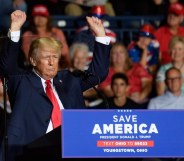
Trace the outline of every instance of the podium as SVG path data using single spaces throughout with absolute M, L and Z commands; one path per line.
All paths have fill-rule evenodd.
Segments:
M 16 160 L 17 161 L 31 161 L 40 159 L 46 161 L 59 161 L 63 160 L 61 157 L 61 126 L 59 126 L 59 127 L 55 129 L 41 137 L 37 139 L 29 144 L 25 146 L 24 146 L 23 150 L 23 154 L 17 157 Z
M 57 128 L 48 133 L 32 142 L 24 147 L 23 150 L 23 154 L 17 157 L 16 160 L 17 161 L 31 161 L 35 160 L 52 161 L 67 161 L 72 160 L 77 161 L 86 160 L 86 158 L 62 158 L 62 149 L 61 142 L 62 144 L 61 137 L 62 137 L 61 130 L 61 126 Z M 127 161 L 132 160 L 132 158 L 88 158 L 88 160 L 93 161 L 101 160 L 102 161 L 112 161 L 116 160 Z M 142 160 L 141 158 L 133 158 L 133 160 L 139 161 L 143 161 Z

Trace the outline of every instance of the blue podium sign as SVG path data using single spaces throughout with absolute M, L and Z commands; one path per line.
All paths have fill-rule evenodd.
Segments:
M 62 142 L 62 157 L 65 158 L 101 158 L 107 158 L 148 157 L 184 157 L 184 110 L 65 110 L 63 111 Z

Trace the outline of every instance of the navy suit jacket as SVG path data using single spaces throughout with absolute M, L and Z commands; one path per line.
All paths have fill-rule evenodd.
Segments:
M 19 48 L 19 43 L 15 43 L 8 39 L 5 44 L 3 52 L 0 56 L 0 72 L 8 77 L 8 92 L 9 98 L 13 111 L 11 115 L 10 119 L 8 123 L 8 129 L 9 153 L 14 154 L 20 147 L 29 143 L 41 136 L 45 134 L 51 117 L 52 108 L 52 104 L 48 98 L 45 93 L 42 85 L 41 80 L 34 72 L 30 71 L 26 71 L 18 69 L 17 64 L 17 60 Z M 76 77 L 68 70 L 62 70 L 64 71 L 59 71 L 57 75 L 53 78 L 53 82 L 60 99 L 65 109 L 74 109 L 85 108 L 84 104 L 83 95 L 83 91 L 84 91 L 92 87 L 90 84 L 84 82 L 80 77 Z M 105 45 L 95 41 L 95 48 L 94 53 L 93 60 L 89 67 L 88 71 L 94 75 L 89 78 L 90 83 L 94 85 L 98 84 L 100 78 L 100 82 L 104 80 L 108 73 L 109 63 L 109 45 Z

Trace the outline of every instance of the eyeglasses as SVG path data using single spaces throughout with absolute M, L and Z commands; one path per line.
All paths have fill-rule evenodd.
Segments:
M 167 81 L 172 81 L 181 80 L 181 77 L 175 77 L 171 78 L 166 78 Z

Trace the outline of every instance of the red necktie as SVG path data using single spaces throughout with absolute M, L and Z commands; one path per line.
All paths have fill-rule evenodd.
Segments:
M 45 81 L 46 85 L 46 93 L 49 98 L 51 101 L 53 105 L 52 116 L 51 114 L 51 119 L 53 126 L 53 128 L 55 128 L 61 125 L 61 111 L 57 100 L 54 94 L 51 86 L 51 81 L 49 80 L 47 80 Z

